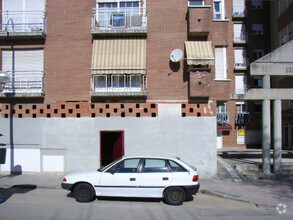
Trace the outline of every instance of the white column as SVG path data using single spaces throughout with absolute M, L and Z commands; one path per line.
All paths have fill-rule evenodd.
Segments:
M 270 158 L 271 138 L 271 130 L 270 111 L 270 100 L 263 100 L 262 105 L 262 132 L 263 130 L 262 139 L 262 154 L 263 158 L 262 159 L 262 163 L 263 167 L 262 167 L 264 175 L 265 174 L 269 174 L 270 172 Z
M 282 125 L 281 106 L 281 100 L 274 100 L 274 171 L 276 174 L 280 174 L 282 166 L 281 167 L 282 157 Z

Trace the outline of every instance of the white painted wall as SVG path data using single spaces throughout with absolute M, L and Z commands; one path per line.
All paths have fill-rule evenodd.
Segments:
M 68 172 L 98 168 L 100 163 L 100 139 L 99 135 L 101 130 L 123 130 L 125 135 L 125 155 L 136 155 L 170 156 L 173 157 L 178 156 L 188 163 L 198 167 L 199 173 L 201 177 L 209 177 L 216 174 L 216 117 L 172 117 L 142 118 L 129 117 L 127 118 L 41 118 L 31 119 L 27 118 L 17 119 L 13 119 L 13 131 L 15 155 L 15 161 L 14 165 L 20 165 L 23 172 Z M 7 149 L 6 164 L 0 166 L 0 171 L 10 171 L 10 119 L 0 118 L 0 128 L 1 132 L 4 136 L 0 138 L 0 143 L 5 144 Z M 170 113 L 178 111 L 175 108 L 170 108 Z

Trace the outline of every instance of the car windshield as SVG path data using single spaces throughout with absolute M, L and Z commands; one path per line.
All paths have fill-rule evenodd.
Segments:
M 102 172 L 109 168 L 110 167 L 118 161 L 122 159 L 120 158 L 116 160 L 105 166 L 98 169 L 97 171 Z

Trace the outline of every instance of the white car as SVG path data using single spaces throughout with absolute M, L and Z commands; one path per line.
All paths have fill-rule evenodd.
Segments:
M 121 197 L 134 197 L 157 198 L 164 198 L 166 203 L 173 205 L 181 205 L 187 196 L 194 195 L 198 192 L 200 184 L 199 183 L 197 169 L 188 165 L 179 159 L 158 157 L 123 157 L 98 170 L 72 173 L 65 176 L 61 185 L 63 189 L 72 191 L 75 197 L 78 202 L 89 202 L 94 200 L 98 196 Z

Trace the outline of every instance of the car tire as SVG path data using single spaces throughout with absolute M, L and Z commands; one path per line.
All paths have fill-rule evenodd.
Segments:
M 94 200 L 95 198 L 95 192 L 92 186 L 86 183 L 79 183 L 74 189 L 74 196 L 78 202 L 90 202 Z
M 169 187 L 171 188 L 167 188 L 164 193 L 164 198 L 166 203 L 172 205 L 182 205 L 186 197 L 186 194 L 184 189 L 180 187 Z

